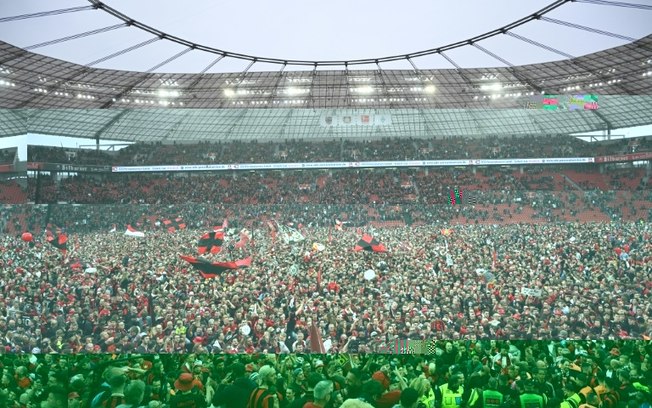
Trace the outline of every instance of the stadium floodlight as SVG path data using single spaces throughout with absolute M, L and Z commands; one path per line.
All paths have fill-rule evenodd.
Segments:
M 178 97 L 180 96 L 180 92 L 176 90 L 159 89 L 158 92 L 158 96 L 162 98 L 173 98 Z
M 434 85 L 430 84 L 431 85 L 427 85 L 424 89 L 424 92 L 428 94 L 434 94 L 436 90 L 436 87 Z
M 292 96 L 304 94 L 309 93 L 309 89 L 293 87 L 290 87 L 285 90 L 286 94 Z
M 499 91 L 502 89 L 502 85 L 499 83 L 493 83 L 495 84 L 487 85 L 483 85 L 479 88 L 482 90 L 489 91 Z
M 224 90 L 224 95 L 228 97 L 232 97 L 235 96 L 235 91 L 232 89 L 228 88 Z
M 364 94 L 370 94 L 374 92 L 374 90 L 372 86 L 370 86 L 366 85 L 368 86 L 362 86 L 354 88 L 354 89 L 357 93 Z

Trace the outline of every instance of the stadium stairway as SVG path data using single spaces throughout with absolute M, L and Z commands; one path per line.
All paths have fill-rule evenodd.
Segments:
M 564 174 L 560 174 L 559 176 L 564 178 L 565 182 L 570 185 L 575 189 L 579 191 L 583 191 L 581 187 L 571 179 L 571 178 Z
M 572 170 L 568 170 L 562 173 L 579 185 L 585 184 L 589 186 L 589 189 L 599 189 L 605 191 L 610 190 L 610 182 L 607 177 L 602 174 L 596 173 L 585 173 L 579 172 Z

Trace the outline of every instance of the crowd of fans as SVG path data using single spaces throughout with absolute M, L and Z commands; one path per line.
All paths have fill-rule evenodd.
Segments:
M 30 197 L 39 201 L 97 205 L 4 206 L 0 212 L 0 246 L 0 346 L 8 355 L 1 359 L 0 407 L 130 407 L 319 408 L 636 407 L 650 407 L 652 314 L 652 235 L 649 208 L 639 203 L 652 201 L 643 172 L 613 174 L 609 183 L 629 191 L 627 197 L 612 191 L 581 191 L 555 169 L 529 167 L 524 171 L 429 169 L 233 173 L 184 177 L 153 175 L 85 175 L 56 181 L 45 177 L 29 183 Z M 621 142 L 597 147 L 563 136 L 540 143 L 527 138 L 504 141 L 462 139 L 203 144 L 191 145 L 134 145 L 113 154 L 31 146 L 29 160 L 94 164 L 142 164 L 327 161 L 589 156 L 645 150 L 646 143 Z M 198 237 L 229 220 L 221 253 L 203 256 L 212 261 L 253 260 L 247 268 L 227 269 L 207 280 L 179 255 L 197 256 Z M 386 254 L 352 250 L 365 232 L 388 248 Z M 422 341 L 424 355 L 387 357 L 368 353 L 406 352 L 413 341 Z M 473 202 L 450 205 L 450 192 L 457 187 L 472 194 Z M 577 223 L 583 212 L 602 212 L 610 222 Z M 187 227 L 170 233 L 161 221 L 181 218 Z M 47 243 L 47 237 L 67 236 L 66 250 Z M 144 233 L 144 238 L 125 235 L 126 224 Z M 377 223 L 396 222 L 395 228 L 379 228 Z M 286 235 L 290 224 L 301 239 Z M 310 354 L 322 345 L 327 354 Z
M 32 209 L 55 222 L 68 218 L 74 222 L 57 224 L 68 238 L 66 254 L 37 235 L 35 244 L 22 241 L 20 236 L 6 236 L 1 240 L 0 295 L 0 336 L 7 351 L 108 352 L 301 352 L 310 327 L 315 322 L 331 352 L 378 351 L 380 344 L 400 337 L 457 339 L 639 338 L 652 336 L 651 274 L 652 244 L 648 223 L 567 223 L 453 226 L 447 237 L 439 232 L 446 224 L 379 229 L 345 224 L 342 230 L 306 219 L 294 223 L 305 239 L 299 242 L 288 242 L 281 227 L 288 219 L 275 223 L 272 214 L 258 214 L 259 221 L 240 225 L 233 217 L 228 228 L 236 230 L 220 254 L 208 256 L 211 260 L 232 261 L 252 257 L 251 267 L 225 271 L 214 279 L 204 279 L 179 255 L 197 255 L 197 238 L 223 218 L 204 218 L 211 205 L 198 206 L 193 217 L 186 217 L 188 228 L 171 233 L 143 213 L 151 207 L 133 209 L 151 223 L 131 225 L 145 233 L 144 239 L 124 236 L 124 223 L 114 228 L 106 222 L 111 215 L 125 214 L 123 207 L 87 206 Z M 356 252 L 351 250 L 366 231 L 389 249 L 387 253 Z M 236 247 L 244 238 L 237 232 L 247 228 L 247 242 Z M 364 276 L 371 269 L 376 276 L 367 281 Z M 323 251 L 315 250 L 315 243 L 323 245 Z M 289 341 L 287 349 L 280 344 Z
M 429 354 L 342 354 L 334 355 L 312 354 L 259 354 L 255 355 L 193 354 L 184 355 L 164 354 L 78 354 L 73 356 L 46 354 L 5 355 L 2 360 L 2 386 L 0 401 L 1 407 L 84 408 L 116 407 L 178 408 L 258 408 L 481 408 L 485 407 L 590 408 L 648 408 L 651 402 L 652 372 L 650 342 L 637 341 L 559 342 L 493 341 L 432 341 Z
M 573 137 L 544 135 L 539 137 L 512 138 L 504 139 L 459 137 L 439 139 L 420 139 L 390 138 L 368 141 L 342 140 L 320 141 L 284 141 L 212 143 L 208 142 L 188 144 L 137 143 L 115 152 L 55 147 L 28 146 L 28 161 L 101 165 L 138 165 L 238 163 L 299 162 L 403 160 L 525 158 L 538 157 L 592 157 L 602 155 L 648 151 L 652 150 L 652 142 L 647 139 L 630 139 L 597 143 L 589 143 Z
M 110 204 L 208 202 L 259 204 L 308 203 L 317 204 L 445 204 L 455 188 L 471 194 L 476 193 L 480 196 L 487 190 L 500 191 L 515 198 L 524 191 L 546 191 L 561 194 L 566 191 L 582 192 L 564 175 L 565 167 L 546 168 L 526 167 L 522 173 L 517 170 L 502 171 L 492 168 L 478 170 L 441 168 L 423 169 L 350 170 L 273 171 L 215 173 L 196 176 L 148 174 L 114 174 L 96 175 L 82 174 L 56 181 L 51 177 L 29 178 L 28 191 L 31 202 L 46 203 L 65 202 L 79 204 Z M 636 191 L 642 196 L 649 190 L 643 169 L 630 169 L 626 176 L 609 178 L 614 181 L 607 189 L 618 187 L 624 191 Z M 631 179 L 637 186 L 623 186 L 621 181 Z M 478 196 L 477 204 L 491 202 Z M 587 169 L 587 174 L 599 175 L 595 169 Z

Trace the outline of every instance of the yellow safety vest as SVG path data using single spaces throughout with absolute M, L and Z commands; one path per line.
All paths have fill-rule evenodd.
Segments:
M 440 388 L 441 393 L 442 397 L 442 403 L 441 408 L 459 408 L 461 405 L 463 392 L 464 392 L 463 386 L 460 385 L 457 391 L 454 392 L 448 388 L 448 384 L 443 384 Z
M 424 404 L 427 408 L 434 408 L 435 397 L 434 392 L 431 388 L 429 392 L 429 393 L 426 394 L 420 397 L 419 401 Z

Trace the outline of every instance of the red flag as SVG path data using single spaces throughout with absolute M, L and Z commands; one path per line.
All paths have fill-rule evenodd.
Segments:
M 387 252 L 386 247 L 382 244 L 381 244 L 374 238 L 368 234 L 364 234 L 362 238 L 358 242 L 356 246 L 354 247 L 354 251 L 362 251 L 362 250 L 374 252 Z
M 205 259 L 188 256 L 180 255 L 180 258 L 188 262 L 194 268 L 198 270 L 202 277 L 207 278 L 213 278 L 225 271 L 230 270 L 235 270 L 241 267 L 248 267 L 251 263 L 251 257 L 237 261 L 225 262 L 211 262 Z
M 310 346 L 311 352 L 315 353 L 324 354 L 326 353 L 325 347 L 319 331 L 314 322 L 311 325 L 309 332 L 310 342 Z
M 164 226 L 168 231 L 168 232 L 172 233 L 182 229 L 186 229 L 186 225 L 181 218 L 177 218 L 173 220 L 171 220 L 167 219 L 162 222 Z
M 240 249 L 245 247 L 250 238 L 249 237 L 246 233 L 242 232 L 240 234 L 240 239 L 234 246 L 234 248 Z
M 251 256 L 247 257 L 247 258 L 235 261 L 236 266 L 240 268 L 243 267 L 248 267 L 250 266 L 252 261 L 252 257 Z
M 322 265 L 320 265 L 317 274 L 317 291 L 320 291 L 320 287 L 322 278 Z
M 222 245 L 224 241 L 224 233 L 220 231 L 213 231 L 215 232 L 206 233 L 201 237 L 198 243 L 198 250 L 199 254 L 204 254 L 208 252 L 212 254 L 218 254 L 222 249 Z
M 68 238 L 67 236 L 63 234 L 59 234 L 56 238 L 53 236 L 49 236 L 47 237 L 47 241 L 52 245 L 62 251 L 64 255 L 66 254 L 67 250 L 67 244 Z

